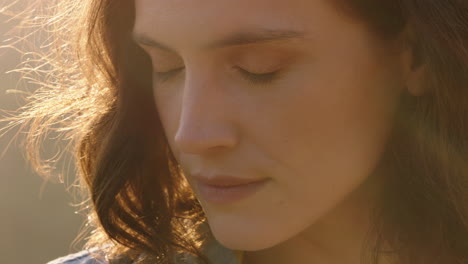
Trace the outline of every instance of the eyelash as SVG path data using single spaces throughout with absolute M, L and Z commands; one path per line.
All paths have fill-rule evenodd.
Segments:
M 235 67 L 236 70 L 240 72 L 243 77 L 248 81 L 254 84 L 258 84 L 258 85 L 270 83 L 276 79 L 279 72 L 280 71 L 276 71 L 267 73 L 258 74 L 252 73 L 243 69 L 239 67 Z
M 279 71 L 277 71 L 266 73 L 258 74 L 252 73 L 243 69 L 239 67 L 234 67 L 237 71 L 241 73 L 242 77 L 249 82 L 256 85 L 267 84 L 273 81 L 277 78 Z M 180 71 L 184 69 L 185 68 L 178 68 L 169 71 L 163 72 L 154 72 L 155 77 L 158 81 L 159 82 L 164 82 L 175 75 Z

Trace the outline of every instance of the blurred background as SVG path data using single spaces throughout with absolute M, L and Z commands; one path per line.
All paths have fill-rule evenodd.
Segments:
M 61 183 L 56 179 L 47 181 L 34 173 L 24 157 L 23 151 L 19 145 L 19 141 L 14 142 L 7 148 L 14 135 L 18 130 L 14 129 L 0 139 L 0 264 L 37 264 L 46 263 L 53 259 L 79 250 L 83 243 L 73 243 L 81 228 L 83 216 L 74 212 L 79 208 L 71 206 L 76 201 L 67 189 L 70 182 Z M 24 83 L 19 82 L 19 74 L 15 73 L 6 74 L 6 72 L 15 69 L 20 63 L 21 55 L 12 49 L 0 48 L 0 109 L 7 110 L 15 110 L 24 103 L 18 95 L 7 93 L 8 89 L 33 90 L 35 87 L 29 87 Z M 5 15 L 0 15 L 0 45 L 4 44 L 6 39 L 10 37 L 7 33 L 18 21 L 8 21 L 9 17 Z M 46 145 L 45 150 L 46 156 L 51 156 L 53 151 Z M 49 144 L 54 145 L 51 149 L 60 148 L 52 138 Z M 71 168 L 63 172 L 67 174 L 73 174 L 75 169 Z M 64 175 L 65 178 L 74 179 L 75 175 Z M 4 113 L 0 112 L 0 119 L 4 117 Z M 0 123 L 0 129 L 4 127 L 5 123 Z M 20 0 L 24 3 L 31 0 Z M 4 5 L 0 1 L 0 9 Z M 58 169 L 64 167 L 59 164 Z

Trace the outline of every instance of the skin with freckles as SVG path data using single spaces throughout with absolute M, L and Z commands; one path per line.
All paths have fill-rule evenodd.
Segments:
M 153 87 L 155 103 L 172 151 L 203 207 L 214 237 L 227 248 L 245 251 L 245 263 L 303 263 L 304 259 L 326 263 L 358 263 L 361 246 L 368 228 L 368 217 L 383 174 L 379 169 L 379 163 L 391 130 L 399 96 L 404 89 L 407 76 L 407 57 L 398 42 L 385 42 L 370 32 L 364 24 L 340 13 L 326 0 L 136 0 L 135 39 L 151 58 L 154 72 Z M 252 179 L 268 178 L 268 183 L 256 193 L 237 202 L 225 204 L 211 204 L 201 198 L 190 174 L 199 172 L 223 174 Z

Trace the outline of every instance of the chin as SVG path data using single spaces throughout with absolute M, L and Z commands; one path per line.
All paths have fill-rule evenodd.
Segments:
M 219 238 L 215 236 L 216 240 L 222 245 L 227 248 L 234 250 L 247 251 L 257 251 L 272 247 L 276 245 L 276 244 L 266 240 L 253 239 L 252 237 L 236 238 L 230 237 L 226 238 L 222 237 Z
M 263 232 L 257 229 L 258 232 L 253 231 L 245 229 L 240 231 L 235 229 L 224 228 L 218 229 L 216 227 L 212 227 L 212 232 L 213 236 L 219 243 L 225 247 L 233 250 L 250 251 L 256 251 L 265 249 L 273 247 L 283 241 L 282 239 L 272 236 L 273 232 Z

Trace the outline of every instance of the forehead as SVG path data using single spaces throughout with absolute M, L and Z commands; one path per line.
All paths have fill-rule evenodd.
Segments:
M 135 0 L 137 11 L 137 15 L 160 16 L 161 19 L 176 18 L 182 19 L 188 17 L 194 22 L 193 18 L 197 17 L 201 19 L 211 18 L 210 17 L 224 20 L 228 18 L 240 20 L 249 19 L 252 14 L 259 16 L 277 14 L 281 11 L 285 15 L 292 12 L 297 14 L 297 11 L 303 10 L 306 6 L 315 5 L 325 0 Z
M 279 30 L 292 30 L 308 32 L 327 26 L 336 18 L 336 11 L 330 7 L 329 0 L 135 0 L 136 8 L 136 14 L 135 31 L 151 36 L 182 48 L 183 44 L 191 45 L 195 42 L 203 42 L 210 39 L 218 38 L 219 36 L 242 30 L 248 30 L 252 28 L 269 28 Z

